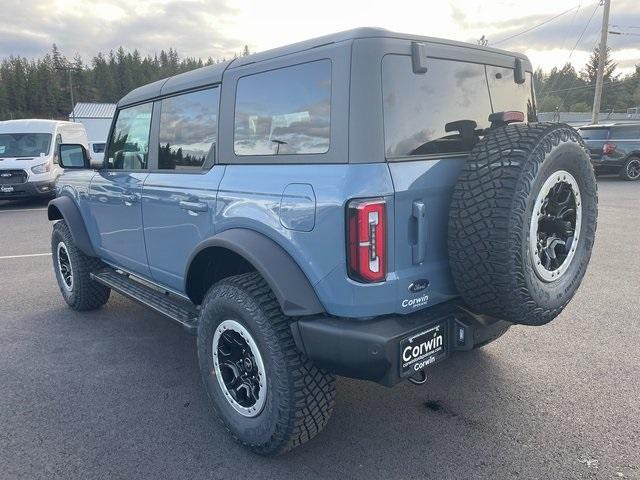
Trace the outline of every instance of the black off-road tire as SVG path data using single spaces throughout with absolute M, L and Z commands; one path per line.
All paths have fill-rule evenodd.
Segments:
M 270 456 L 284 453 L 314 437 L 326 426 L 335 404 L 335 380 L 334 376 L 317 367 L 296 349 L 290 328 L 290 319 L 283 314 L 275 297 L 264 279 L 256 271 L 222 280 L 211 288 L 203 301 L 198 332 L 198 354 L 201 373 L 208 394 L 218 418 L 236 440 L 256 453 Z M 246 417 L 237 412 L 226 398 L 216 376 L 213 360 L 213 345 L 214 333 L 222 321 L 231 319 L 235 320 L 248 330 L 256 343 L 264 364 L 267 385 L 266 401 L 260 413 L 254 417 Z
M 110 289 L 92 280 L 89 275 L 105 266 L 99 259 L 88 256 L 78 249 L 74 242 L 70 231 L 65 221 L 61 220 L 54 224 L 51 241 L 53 265 L 57 282 L 65 302 L 73 309 L 77 311 L 88 311 L 98 309 L 108 301 L 110 294 Z M 65 286 L 65 281 L 62 277 L 59 267 L 59 243 L 64 243 L 71 265 L 72 287 Z
M 488 133 L 473 149 L 454 188 L 450 210 L 448 240 L 451 271 L 458 291 L 465 301 L 477 312 L 516 323 L 531 325 L 542 325 L 554 319 L 565 307 L 575 293 L 587 269 L 595 236 L 597 220 L 597 186 L 588 153 L 581 138 L 569 125 L 552 123 L 513 124 L 498 128 Z M 582 222 L 574 256 L 560 277 L 552 281 L 542 281 L 536 274 L 529 251 L 529 228 L 537 196 L 546 180 L 558 171 L 567 171 L 574 177 L 579 187 L 582 206 Z
M 623 179 L 627 181 L 636 181 L 640 180 L 640 175 L 637 174 L 637 168 L 640 167 L 640 158 L 635 156 L 628 158 L 622 168 L 620 169 L 619 176 Z M 634 168 L 630 168 L 633 166 Z

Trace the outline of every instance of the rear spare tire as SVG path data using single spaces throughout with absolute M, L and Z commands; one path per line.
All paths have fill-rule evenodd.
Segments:
M 479 312 L 519 324 L 542 325 L 554 319 L 573 297 L 585 273 L 590 259 L 597 223 L 597 187 L 589 156 L 579 135 L 569 125 L 553 123 L 534 123 L 503 126 L 491 131 L 472 150 L 454 188 L 450 210 L 448 241 L 451 272 L 460 295 L 473 308 Z

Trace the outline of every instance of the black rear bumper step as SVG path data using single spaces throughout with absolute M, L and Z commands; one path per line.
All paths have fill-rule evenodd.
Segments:
M 174 295 L 154 288 L 131 278 L 126 274 L 119 273 L 111 268 L 106 268 L 100 271 L 91 274 L 92 279 L 143 305 L 148 307 L 180 324 L 191 334 L 195 334 L 197 330 L 199 313 L 197 307 L 185 300 L 178 298 Z
M 437 325 L 443 326 L 447 330 L 445 350 L 445 358 L 457 351 L 471 350 L 475 344 L 479 344 L 488 339 L 509 324 L 503 321 L 473 314 L 459 300 L 452 300 L 409 315 L 389 315 L 366 320 L 360 320 L 332 317 L 305 317 L 291 323 L 291 328 L 295 343 L 304 354 L 318 365 L 333 373 L 347 377 L 373 381 L 386 386 L 392 386 L 407 377 L 400 367 L 400 350 L 403 339 Z

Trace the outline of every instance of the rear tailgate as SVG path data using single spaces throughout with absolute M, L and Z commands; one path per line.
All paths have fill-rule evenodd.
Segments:
M 608 127 L 593 127 L 591 128 L 580 128 L 578 130 L 590 152 L 590 155 L 593 160 L 597 160 L 601 158 L 603 154 L 603 145 L 609 140 L 610 130 Z
M 478 140 L 478 129 L 489 127 L 488 116 L 494 111 L 518 110 L 530 116 L 535 114 L 532 100 L 531 75 L 527 72 L 525 84 L 515 84 L 513 68 L 487 66 L 475 63 L 429 58 L 427 73 L 419 74 L 413 73 L 411 57 L 407 55 L 386 55 L 382 63 L 385 151 L 395 191 L 394 208 L 394 254 L 395 264 L 392 268 L 398 276 L 398 297 L 403 312 L 407 313 L 423 307 L 445 301 L 457 295 L 448 265 L 447 238 L 449 207 L 452 191 L 468 152 Z

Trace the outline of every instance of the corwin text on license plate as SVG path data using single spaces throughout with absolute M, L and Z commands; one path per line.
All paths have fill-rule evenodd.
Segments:
M 446 356 L 446 324 L 441 323 L 404 339 L 400 342 L 400 372 L 403 377 L 412 373 L 420 370 L 440 360 Z

